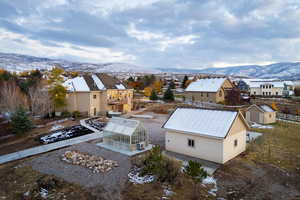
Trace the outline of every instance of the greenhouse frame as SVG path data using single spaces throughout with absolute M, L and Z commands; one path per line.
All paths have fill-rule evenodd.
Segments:
M 111 146 L 118 149 L 130 151 L 142 150 L 148 146 L 149 142 L 149 138 L 146 129 L 142 126 L 140 121 L 135 120 L 116 117 L 115 117 L 111 119 L 110 120 L 106 126 L 103 131 L 103 144 Z

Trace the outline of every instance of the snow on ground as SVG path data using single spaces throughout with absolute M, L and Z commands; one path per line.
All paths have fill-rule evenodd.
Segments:
M 273 126 L 269 125 L 264 125 L 252 122 L 254 123 L 251 124 L 251 128 L 266 129 L 273 129 Z
M 150 183 L 154 181 L 155 179 L 156 178 L 152 175 L 150 175 L 140 176 L 140 173 L 141 169 L 139 168 L 133 168 L 133 170 L 129 172 L 128 177 L 130 182 L 134 183 L 135 184 L 141 184 Z
M 61 129 L 62 129 L 65 127 L 61 125 L 53 125 L 50 130 L 51 131 L 55 131 Z
M 207 176 L 206 178 L 202 180 L 202 184 L 207 185 L 211 185 L 215 186 L 213 187 L 208 191 L 211 195 L 216 196 L 217 190 L 218 192 L 217 186 L 216 179 L 215 179 L 211 176 Z
M 150 119 L 153 119 L 154 117 L 150 115 L 131 115 L 131 117 L 136 118 Z
M 263 134 L 261 133 L 250 131 L 247 132 L 247 137 L 246 138 L 247 142 L 250 142 L 254 140 Z
M 175 192 L 173 192 L 170 186 L 164 185 L 163 188 L 163 194 L 162 199 L 169 199 L 173 194 L 174 196 Z

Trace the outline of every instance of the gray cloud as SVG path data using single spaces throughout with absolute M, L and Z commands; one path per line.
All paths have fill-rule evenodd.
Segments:
M 206 0 L 202 1 L 194 0 L 164 0 L 142 5 L 125 6 L 128 2 L 124 1 L 124 9 L 120 3 L 116 5 L 107 1 L 85 1 L 59 0 L 51 1 L 25 0 L 20 2 L 4 0 L 0 4 L 0 29 L 20 34 L 32 40 L 38 41 L 42 44 L 51 47 L 59 48 L 61 43 L 69 43 L 72 50 L 84 51 L 86 47 L 106 49 L 135 57 L 135 63 L 152 67 L 205 67 L 222 63 L 229 64 L 292 61 L 299 60 L 300 28 L 300 2 L 289 0 L 255 0 L 251 1 L 243 0 L 232 1 L 226 0 Z M 63 57 L 80 59 L 80 55 L 74 55 L 71 51 Z M 112 61 L 115 55 L 111 55 Z M 131 3 L 139 2 L 134 0 Z

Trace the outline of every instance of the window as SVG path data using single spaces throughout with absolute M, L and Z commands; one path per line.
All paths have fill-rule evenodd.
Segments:
M 201 97 L 203 97 L 203 93 L 201 91 L 200 95 L 201 93 Z
M 276 95 L 278 95 L 278 92 L 276 92 Z
M 193 139 L 188 139 L 188 146 L 190 147 L 194 147 L 195 144 Z
M 96 99 L 97 97 L 97 95 L 93 95 L 93 99 Z
M 94 108 L 94 116 L 96 116 L 97 112 L 96 108 Z
M 254 95 L 256 95 L 256 91 L 254 91 Z
M 207 93 L 207 97 L 209 97 L 209 93 Z
M 272 118 L 272 116 L 273 115 L 269 114 L 269 118 Z
M 237 147 L 238 144 L 238 140 L 236 138 L 234 141 L 234 147 Z
M 265 92 L 263 92 L 263 95 L 265 95 Z
M 270 97 L 271 96 L 271 92 L 269 92 Z

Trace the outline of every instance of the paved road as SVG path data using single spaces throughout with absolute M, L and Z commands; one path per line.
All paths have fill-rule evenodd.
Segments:
M 13 153 L 8 154 L 0 156 L 0 164 L 24 158 L 38 154 L 43 153 L 57 149 L 68 146 L 80 143 L 85 142 L 96 139 L 98 139 L 102 138 L 102 134 L 97 133 L 94 133 L 90 134 L 74 138 L 57 142 L 49 144 L 31 148 Z

